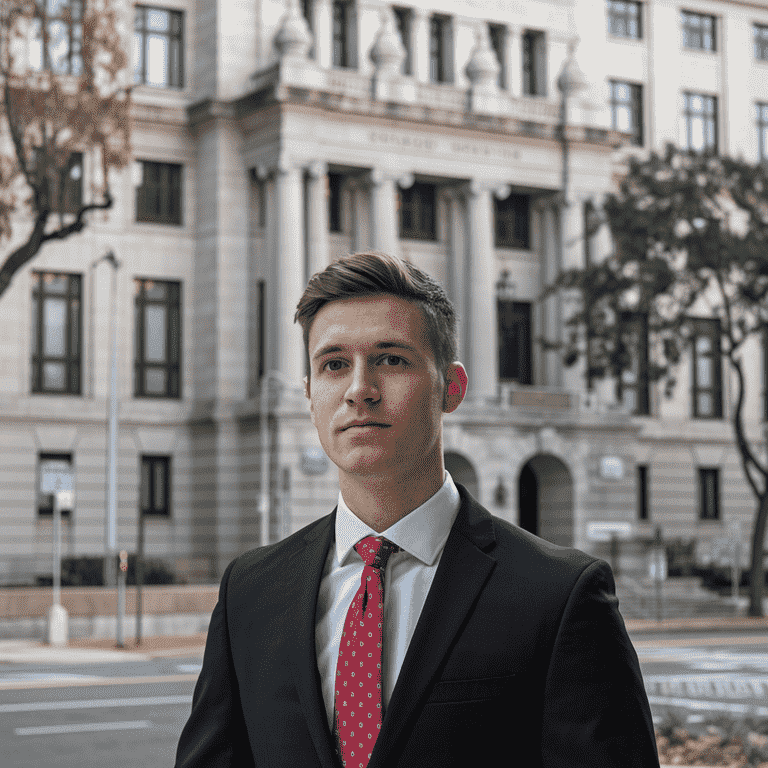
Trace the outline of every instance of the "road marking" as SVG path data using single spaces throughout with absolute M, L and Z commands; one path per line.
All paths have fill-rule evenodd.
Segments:
M 29 689 L 93 686 L 146 684 L 188 682 L 195 682 L 198 678 L 198 674 L 181 674 L 177 675 L 164 675 L 144 677 L 96 677 L 89 679 L 57 680 L 35 680 L 29 681 L 9 680 L 0 680 L 0 690 Z
M 768 716 L 768 707 L 759 707 L 749 704 L 728 703 L 724 702 L 709 700 L 698 700 L 682 698 L 658 696 L 648 696 L 649 705 L 662 705 L 689 709 L 707 711 L 711 711 L 716 710 L 744 716 L 748 715 L 754 717 L 763 717 Z
M 126 721 L 106 723 L 69 724 L 54 726 L 20 727 L 14 729 L 16 736 L 45 735 L 103 731 L 130 730 L 152 728 L 152 723 L 145 720 L 137 721 Z
M 89 680 L 98 679 L 93 675 L 76 674 L 66 673 L 43 673 L 23 672 L 13 675 L 4 675 L 0 677 L 0 682 L 18 682 L 41 681 L 58 681 Z
M 727 650 L 718 651 L 690 648 L 673 648 L 658 647 L 642 649 L 637 655 L 640 660 L 647 663 L 656 662 L 673 662 L 682 663 L 694 669 L 717 671 L 734 671 L 739 669 L 750 668 L 768 671 L 768 653 L 751 653 L 735 652 Z
M 78 709 L 96 709 L 116 707 L 143 706 L 157 706 L 181 704 L 192 704 L 192 695 L 178 695 L 176 696 L 142 697 L 132 698 L 100 699 L 43 702 L 26 702 L 0 705 L 0 714 L 5 713 Z
M 663 647 L 688 646 L 705 646 L 718 645 L 727 646 L 738 645 L 761 644 L 765 645 L 768 641 L 767 635 L 753 636 L 739 636 L 715 636 L 692 639 L 687 637 L 677 638 L 669 638 L 663 640 Z M 634 639 L 633 644 L 636 649 L 647 648 L 656 648 L 661 647 L 658 639 Z
M 202 670 L 202 666 L 201 662 L 196 664 L 177 664 L 176 667 L 179 672 L 186 673 L 198 673 Z

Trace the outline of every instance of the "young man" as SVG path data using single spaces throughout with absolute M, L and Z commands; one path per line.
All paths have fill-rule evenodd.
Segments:
M 653 726 L 637 659 L 619 613 L 612 574 L 607 564 L 579 551 L 552 545 L 490 514 L 443 468 L 442 415 L 456 410 L 467 392 L 467 374 L 456 358 L 456 321 L 450 301 L 435 280 L 406 262 L 381 254 L 363 253 L 340 259 L 312 278 L 297 308 L 311 370 L 304 387 L 321 445 L 338 468 L 340 493 L 334 512 L 278 543 L 246 552 L 224 572 L 190 716 L 178 745 L 176 768 L 263 766 L 294 768 L 423 768 L 509 765 L 526 768 L 659 768 Z

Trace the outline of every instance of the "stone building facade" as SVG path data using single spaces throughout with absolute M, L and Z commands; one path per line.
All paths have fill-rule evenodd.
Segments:
M 398 7 L 379 0 L 261 0 L 227 5 L 206 0 L 166 0 L 125 10 L 126 29 L 133 35 L 135 120 L 133 165 L 115 180 L 116 206 L 75 238 L 45 247 L 0 300 L 0 500 L 4 535 L 0 541 L 0 583 L 20 583 L 50 570 L 51 518 L 44 477 L 67 466 L 74 476 L 75 504 L 64 520 L 64 554 L 104 553 L 110 317 L 115 300 L 119 344 L 118 547 L 135 550 L 139 514 L 144 514 L 147 556 L 168 558 L 190 580 L 215 580 L 236 554 L 294 531 L 333 509 L 338 491 L 335 469 L 322 454 L 301 389 L 305 354 L 293 313 L 308 277 L 344 253 L 372 248 L 401 255 L 442 281 L 460 312 L 460 357 L 469 372 L 469 397 L 445 419 L 446 467 L 492 512 L 557 542 L 608 556 L 607 536 L 649 541 L 658 525 L 666 537 L 696 540 L 701 558 L 710 558 L 739 522 L 746 542 L 753 507 L 728 424 L 732 383 L 706 344 L 682 366 L 673 399 L 629 375 L 618 389 L 609 381 L 587 390 L 580 367 L 567 368 L 536 339 L 562 337 L 565 299 L 537 300 L 559 269 L 602 257 L 611 248 L 605 229 L 586 237 L 590 208 L 614 187 L 628 156 L 673 141 L 695 146 L 716 140 L 719 150 L 757 160 L 768 154 L 768 22 L 768 3 L 718 0 L 621 2 L 585 0 L 411 2 Z M 750 352 L 749 430 L 759 441 L 763 422 L 763 351 Z M 564 197 L 560 75 L 565 71 L 573 85 L 565 106 L 568 184 Z M 112 297 L 110 267 L 99 258 L 110 248 L 121 263 Z

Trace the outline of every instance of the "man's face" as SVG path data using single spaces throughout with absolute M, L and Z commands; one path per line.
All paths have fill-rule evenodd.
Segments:
M 416 473 L 442 450 L 442 428 L 443 398 L 441 380 L 427 336 L 424 315 L 415 304 L 391 295 L 383 295 L 337 300 L 325 305 L 316 316 L 310 330 L 308 347 L 311 369 L 311 382 L 305 381 L 305 392 L 310 401 L 311 417 L 323 448 L 342 473 L 365 476 L 378 475 L 399 476 Z M 449 402 L 446 411 L 455 409 L 463 396 L 463 390 L 455 403 Z M 454 398 L 459 387 L 455 382 L 448 387 Z M 371 426 L 350 426 L 354 422 L 375 422 Z

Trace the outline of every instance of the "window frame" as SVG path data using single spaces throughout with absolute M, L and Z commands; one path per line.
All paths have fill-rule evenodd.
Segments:
M 521 50 L 522 56 L 522 92 L 524 96 L 547 97 L 547 45 L 546 32 L 542 30 L 525 29 L 522 34 Z
M 533 385 L 533 306 L 531 302 L 524 302 L 497 296 L 497 352 L 499 379 L 500 383 L 515 383 L 526 386 Z M 506 368 L 515 369 L 512 376 L 504 374 Z M 517 328 L 516 334 L 506 333 Z M 509 351 L 509 355 L 503 354 Z
M 643 89 L 642 84 L 619 80 L 609 79 L 609 103 L 613 130 L 621 130 L 618 126 L 618 109 L 622 107 L 629 108 L 632 124 L 632 145 L 642 147 L 644 143 Z M 629 101 L 619 100 L 617 93 L 618 87 L 628 87 L 630 94 Z
M 172 455 L 140 454 L 140 474 L 139 505 L 140 513 L 143 517 L 152 518 L 171 518 L 171 487 Z M 154 507 L 156 475 L 154 471 L 156 467 L 162 467 L 164 488 L 163 489 L 164 507 Z M 145 465 L 147 469 L 149 484 L 145 490 Z M 144 501 L 147 497 L 150 501 L 150 506 L 145 508 Z
M 755 102 L 757 117 L 756 123 L 758 134 L 758 162 L 764 163 L 768 161 L 768 102 Z
M 398 6 L 393 6 L 393 12 L 395 20 L 395 27 L 399 35 L 406 53 L 406 55 L 401 64 L 401 74 L 408 76 L 413 75 L 413 23 L 414 17 L 413 8 Z
M 768 61 L 768 24 L 753 23 L 753 49 L 754 59 L 758 61 Z M 759 53 L 763 53 L 766 55 L 759 55 Z M 762 31 L 762 35 L 758 34 Z
M 343 201 L 343 188 L 345 180 L 345 174 L 338 172 L 329 171 L 327 175 L 328 183 L 328 232 L 334 234 L 343 234 L 344 230 Z
M 184 12 L 177 9 L 151 5 L 137 5 L 134 9 L 134 20 L 133 37 L 134 41 L 139 37 L 141 50 L 141 60 L 140 73 L 137 73 L 136 62 L 133 62 L 134 72 L 134 84 L 156 88 L 176 89 L 180 90 L 185 87 L 185 69 L 184 65 L 185 49 L 185 26 Z M 150 36 L 164 38 L 166 46 L 165 64 L 167 68 L 168 82 L 163 84 L 147 82 L 148 40 Z M 165 13 L 169 14 L 169 31 L 165 32 L 149 29 L 147 25 L 147 14 L 152 11 Z M 178 20 L 178 31 L 173 30 L 174 20 Z M 142 27 L 138 27 L 140 18 L 142 22 Z M 136 47 L 134 42 L 134 52 Z
M 152 278 L 134 277 L 135 294 L 134 299 L 134 374 L 133 389 L 134 397 L 145 399 L 182 399 L 181 367 L 182 363 L 182 281 L 159 280 Z M 147 361 L 144 355 L 146 331 L 145 313 L 144 309 L 148 306 L 163 306 L 166 310 L 165 360 L 161 362 Z M 145 374 L 147 369 L 161 369 L 165 371 L 165 387 L 162 393 L 151 392 L 147 391 Z M 166 293 L 163 299 L 146 298 L 147 283 L 152 285 L 161 284 L 165 286 Z
M 404 189 L 398 185 L 399 231 L 399 238 L 405 240 L 437 241 L 437 185 L 433 183 L 415 181 L 410 187 Z M 409 212 L 413 223 L 411 227 L 406 228 L 404 223 L 405 212 Z
M 647 313 L 639 312 L 625 312 L 622 319 L 631 329 L 632 338 L 628 340 L 628 347 L 632 350 L 637 349 L 641 352 L 639 357 L 632 355 L 633 365 L 637 364 L 637 370 L 632 372 L 635 377 L 635 382 L 627 382 L 620 376 L 616 383 L 616 391 L 619 402 L 624 403 L 624 395 L 627 390 L 635 393 L 635 408 L 631 411 L 632 415 L 641 416 L 650 416 L 650 408 L 649 357 L 650 359 L 648 317 Z
M 40 69 L 34 71 L 49 71 L 55 75 L 65 75 L 80 76 L 82 72 L 82 26 L 84 6 L 84 0 L 67 0 L 67 4 L 61 8 L 59 13 L 49 13 L 46 2 L 36 2 L 34 15 L 31 20 L 32 32 L 32 38 L 40 44 L 41 60 Z M 67 37 L 66 67 L 62 69 L 53 69 L 50 50 L 44 47 L 43 43 L 42 26 L 49 26 L 49 46 L 53 44 L 53 37 L 50 32 L 50 26 L 60 24 L 66 27 Z M 73 8 L 79 9 L 78 14 L 73 14 L 69 23 L 65 20 L 63 10 Z M 34 29 L 39 21 L 41 29 Z M 73 62 L 80 64 L 73 67 Z M 79 34 L 75 33 L 79 28 Z
M 692 417 L 698 419 L 723 419 L 723 395 L 721 335 L 721 326 L 719 318 L 693 318 L 690 320 L 692 329 L 691 338 L 691 375 Z M 712 375 L 712 385 L 708 387 L 699 386 L 698 362 L 701 357 L 711 358 L 713 362 Z M 700 394 L 711 394 L 713 405 L 713 414 L 701 414 L 698 404 Z M 701 337 L 709 337 L 713 350 L 705 355 L 697 351 L 697 340 Z
M 184 168 L 183 164 L 150 160 L 136 159 L 142 165 L 142 183 L 136 187 L 136 224 L 158 224 L 172 226 L 184 226 Z M 152 187 L 147 183 L 149 177 L 148 170 L 157 169 L 159 178 L 156 183 L 153 179 Z M 153 210 L 147 200 L 154 191 L 158 199 L 157 210 Z M 175 212 L 172 206 L 174 195 L 178 202 Z M 171 176 L 174 171 L 177 175 L 175 179 Z
M 708 53 L 715 53 L 718 51 L 717 44 L 717 17 L 714 15 L 681 9 L 680 12 L 682 39 L 682 47 L 686 50 L 702 51 Z M 690 23 L 695 19 L 703 23 L 704 20 L 711 20 L 711 47 L 706 47 L 705 42 L 707 32 L 701 27 L 697 28 Z M 700 37 L 701 45 L 690 45 L 691 35 Z
M 626 39 L 639 40 L 643 39 L 642 3 L 635 0 L 606 0 L 606 18 L 607 32 L 610 36 L 622 39 Z M 637 23 L 637 35 L 627 34 L 622 34 L 616 31 L 612 21 L 624 21 L 626 25 L 626 29 L 629 30 L 631 22 L 635 20 Z M 635 19 L 631 19 L 631 14 L 623 12 L 616 7 L 619 3 L 627 8 L 632 7 L 637 11 Z
M 699 518 L 699 522 L 719 522 L 721 519 L 721 492 L 720 471 L 720 467 L 698 467 L 698 484 Z M 707 478 L 711 478 L 713 482 L 713 509 L 709 511 L 708 507 Z
M 686 134 L 685 147 L 690 151 L 705 153 L 710 152 L 715 154 L 719 151 L 718 100 L 717 96 L 698 92 L 684 91 L 683 95 L 684 99 L 683 118 Z M 693 127 L 693 122 L 697 117 L 705 121 L 705 138 L 709 122 L 711 119 L 713 140 L 711 145 L 705 143 L 704 149 L 698 150 L 691 146 Z M 711 104 L 713 110 L 711 115 L 705 110 L 701 112 L 692 112 L 691 107 L 691 101 L 695 98 L 702 98 L 706 104 Z
M 429 79 L 432 84 L 453 84 L 454 80 L 453 53 L 453 24 L 452 17 L 444 14 L 432 14 L 429 18 Z
M 531 216 L 531 196 L 519 193 L 512 192 L 503 201 L 494 195 L 494 245 L 496 249 L 513 249 L 530 250 Z M 504 229 L 506 225 L 506 231 L 513 230 L 512 236 L 504 236 Z M 515 207 L 514 203 L 520 203 L 519 207 Z M 525 223 L 519 226 L 520 221 Z M 508 226 L 511 220 L 512 226 Z
M 31 383 L 30 390 L 32 394 L 78 396 L 82 396 L 82 387 L 83 301 L 82 274 L 74 273 L 33 270 L 32 304 L 34 317 L 31 332 L 31 338 L 34 345 L 31 350 Z M 45 312 L 44 306 L 46 297 L 64 299 L 66 304 L 64 351 L 62 356 L 44 355 L 45 328 L 44 323 Z M 56 363 L 64 366 L 65 389 L 53 389 L 44 387 L 44 367 L 47 363 Z M 48 276 L 52 279 L 63 277 L 67 278 L 67 286 L 63 294 L 41 290 Z M 73 330 L 72 326 L 73 316 L 76 320 L 77 328 Z
M 352 69 L 357 68 L 356 31 L 356 13 L 354 0 L 333 0 L 331 11 L 331 58 L 333 68 Z
M 509 86 L 507 59 L 506 53 L 509 31 L 506 25 L 499 23 L 489 22 L 487 26 L 491 50 L 496 54 L 500 67 L 497 79 L 497 84 L 500 90 L 507 90 Z

